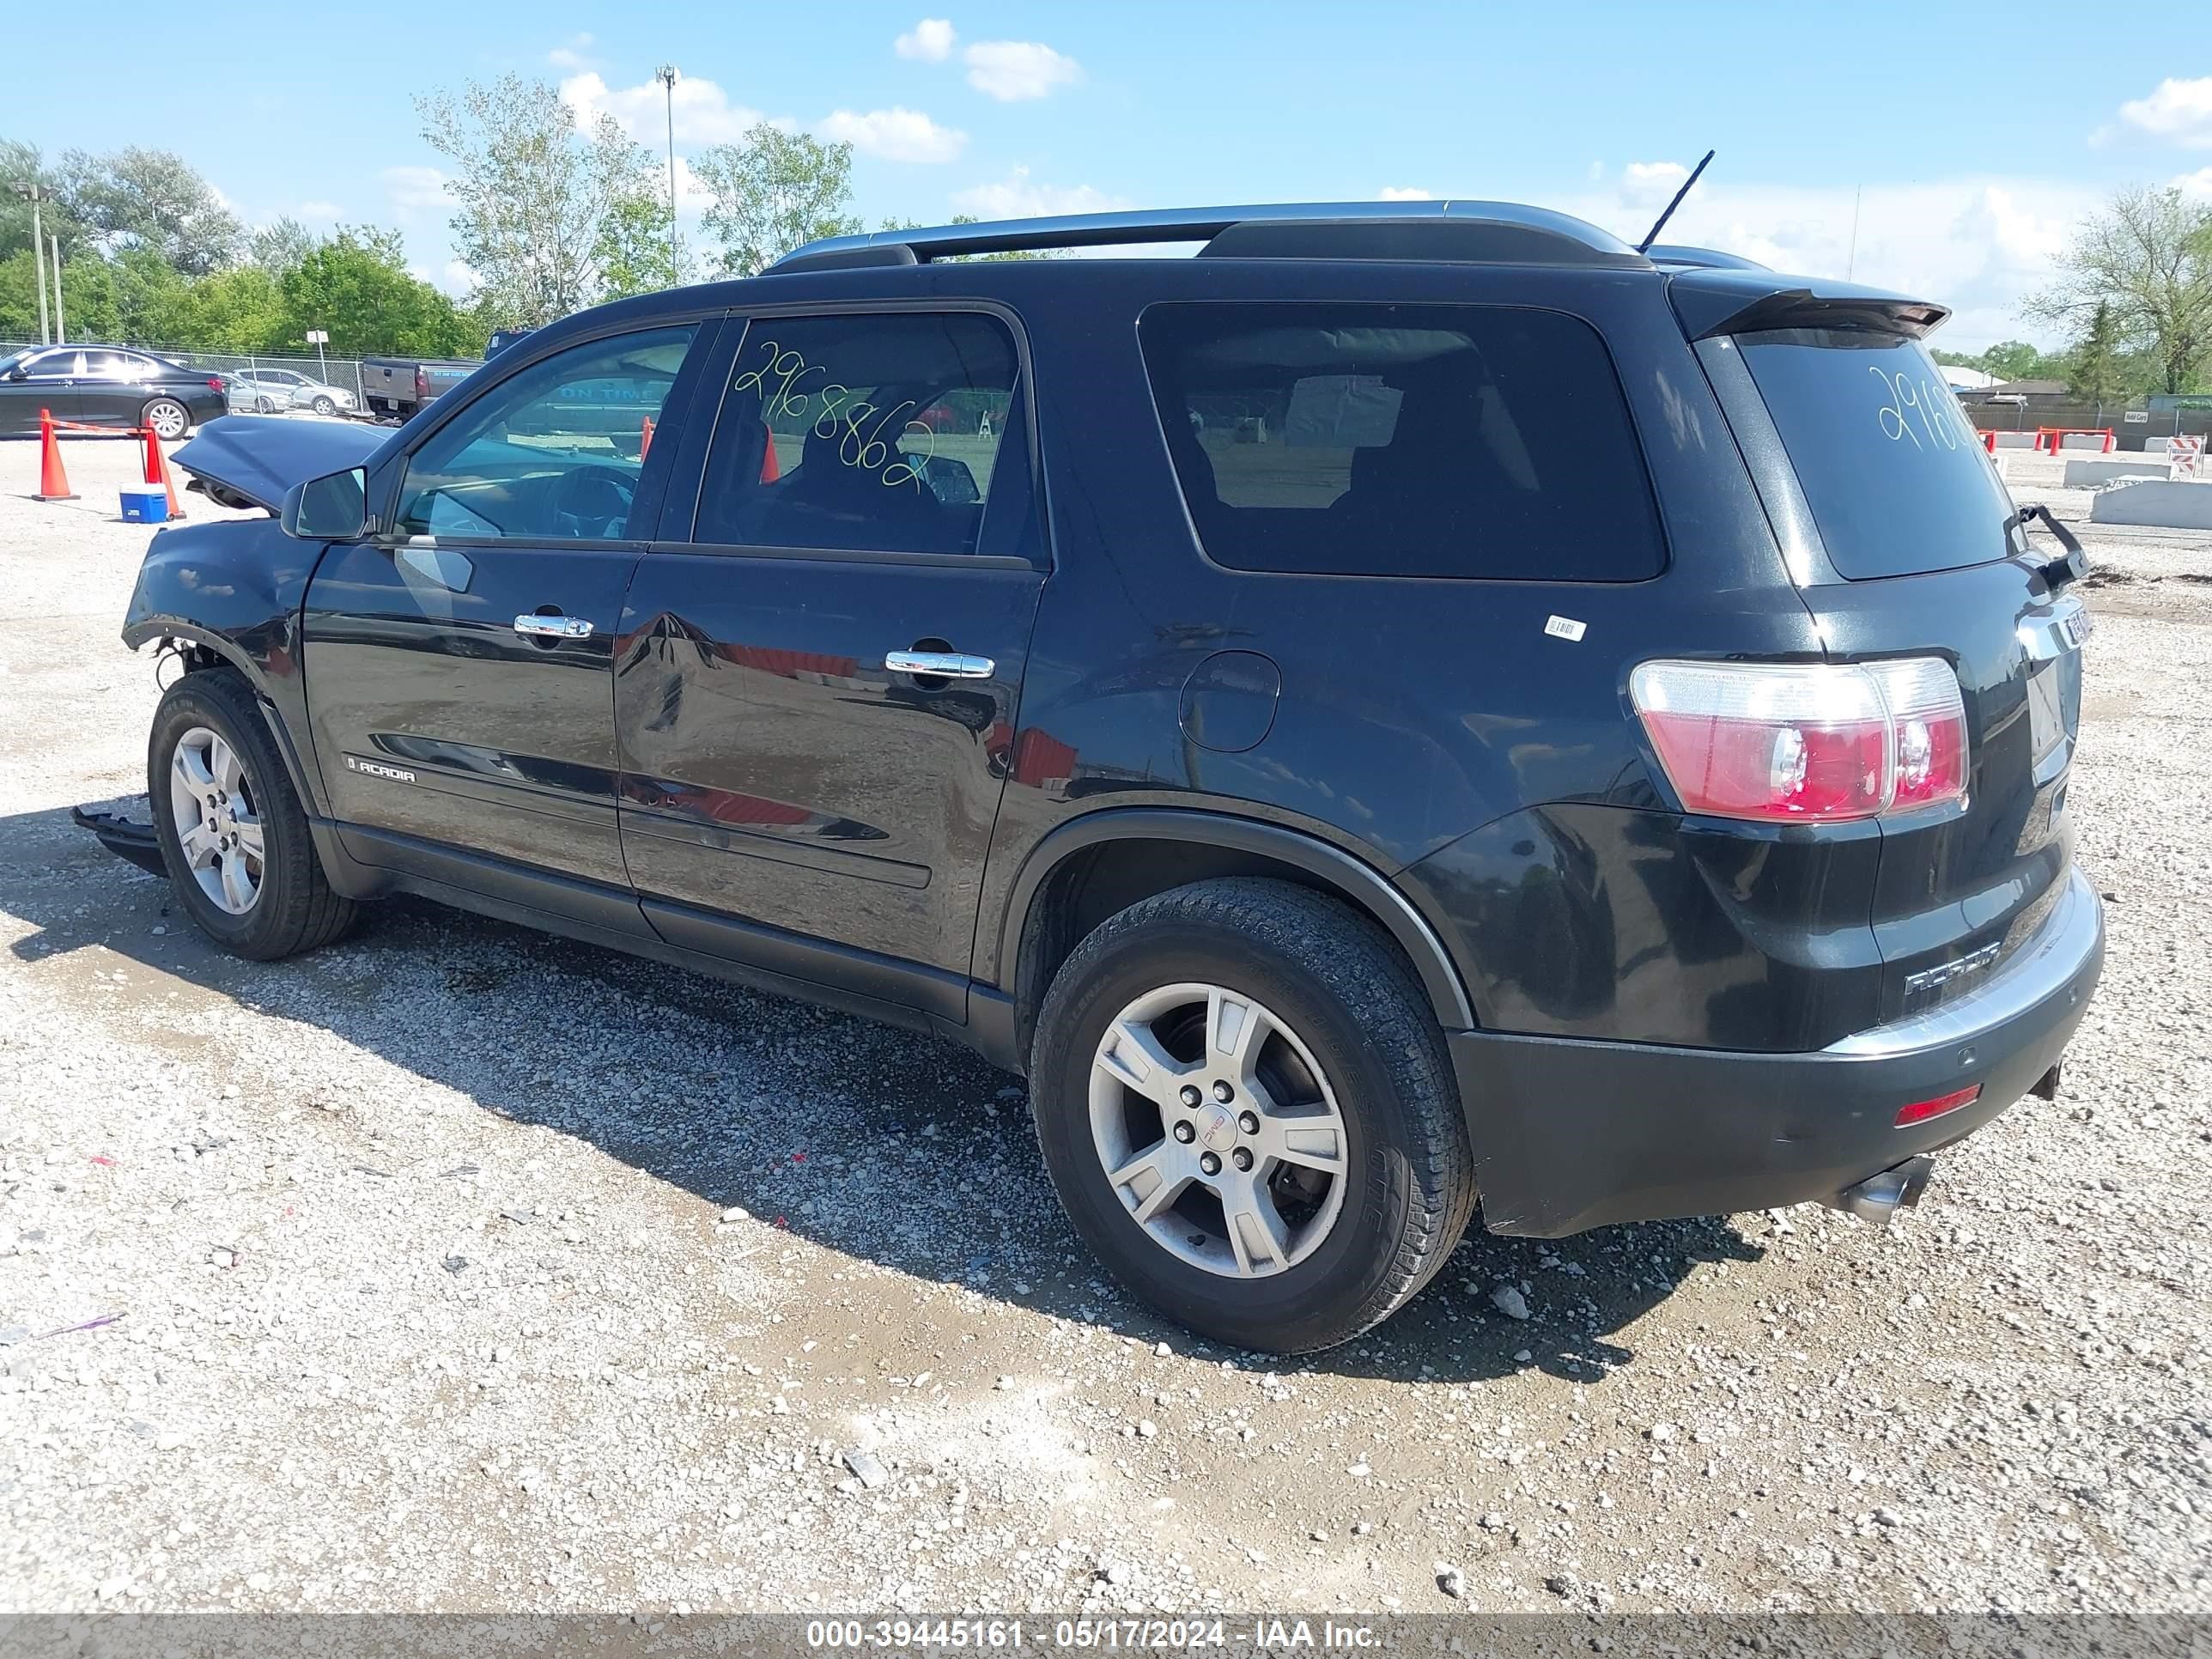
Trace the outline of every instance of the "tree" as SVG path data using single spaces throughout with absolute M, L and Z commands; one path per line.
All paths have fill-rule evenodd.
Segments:
M 63 204 L 113 254 L 137 247 L 150 250 L 182 276 L 200 276 L 234 261 L 243 243 L 243 228 L 216 192 L 195 170 L 173 152 L 129 147 L 99 157 L 75 150 L 64 153 L 58 174 Z
M 317 246 L 282 277 L 283 344 L 297 349 L 309 329 L 327 330 L 331 354 L 343 356 L 389 354 L 451 356 L 481 349 L 484 337 L 442 293 L 407 271 L 398 233 L 366 227 L 341 227 L 331 240 Z
M 2124 190 L 2081 226 L 2058 262 L 2058 279 L 2031 303 L 2031 314 L 2079 325 L 2091 318 L 2099 304 L 2108 305 L 2120 340 L 2146 349 L 2154 362 L 2158 385 L 2168 393 L 2189 390 L 2212 353 L 2212 204 L 2191 201 L 2175 188 Z
M 2124 385 L 2117 326 L 2110 301 L 2100 301 L 2094 309 L 2082 338 L 2069 355 L 2069 389 L 2077 397 L 2100 404 L 2124 400 L 2127 392 Z
M 252 231 L 247 240 L 247 256 L 252 265 L 272 277 L 280 277 L 314 249 L 319 240 L 301 223 L 288 216 Z
M 2003 380 L 2043 378 L 2039 372 L 2046 367 L 2043 353 L 2033 344 L 2020 341 L 2007 341 L 1992 346 L 1981 354 L 1977 366 Z
M 55 173 L 44 166 L 40 152 L 33 145 L 0 138 L 0 260 L 29 249 L 33 216 L 29 200 L 14 194 L 15 185 L 36 184 L 41 191 L 38 216 L 42 234 L 58 238 L 65 258 L 84 246 L 84 230 L 59 194 L 60 182 Z M 35 293 L 32 325 L 35 329 Z
M 252 354 L 293 349 L 285 303 L 278 276 L 255 263 L 215 273 L 191 285 L 171 337 L 174 344 L 199 349 Z
M 601 272 L 603 299 L 611 299 L 657 291 L 675 286 L 682 280 L 672 247 L 669 210 L 665 198 L 649 194 L 629 198 L 618 204 L 604 223 L 595 255 Z
M 793 249 L 811 240 L 859 232 L 863 222 L 848 214 L 853 149 L 849 143 L 826 143 L 808 135 L 787 133 L 764 124 L 754 126 L 738 143 L 712 146 L 692 158 L 692 174 L 714 198 L 703 216 L 704 228 L 721 240 L 723 270 L 740 276 L 756 274 Z
M 423 138 L 458 169 L 447 187 L 458 205 L 452 222 L 456 253 L 483 281 L 484 302 L 510 326 L 535 327 L 598 301 L 607 291 L 609 223 L 631 203 L 654 194 L 651 156 L 604 113 L 580 133 L 576 118 L 553 86 L 509 74 L 488 85 L 471 82 L 460 92 L 416 99 Z

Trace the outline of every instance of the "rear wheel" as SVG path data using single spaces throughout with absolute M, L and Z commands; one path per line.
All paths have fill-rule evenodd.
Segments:
M 169 398 L 156 398 L 148 401 L 142 411 L 142 422 L 151 428 L 163 441 L 173 441 L 182 438 L 191 425 L 189 411 L 182 403 Z
M 273 959 L 316 947 L 338 937 L 354 920 L 355 906 L 330 890 L 313 847 L 305 813 L 250 687 L 234 672 L 214 671 L 190 674 L 168 689 L 157 709 L 149 740 L 149 789 L 157 839 L 178 900 L 199 930 L 233 953 L 256 960 Z
M 1328 1347 L 1367 1330 L 1415 1294 L 1443 1263 L 1473 1215 L 1474 1193 L 1465 1131 L 1439 1030 L 1408 965 L 1375 926 L 1328 898 L 1282 883 L 1243 878 L 1200 883 L 1146 900 L 1103 923 L 1080 944 L 1055 977 L 1042 1012 L 1031 1061 L 1031 1092 L 1044 1160 L 1076 1229 L 1132 1293 L 1194 1330 L 1241 1347 L 1295 1352 Z

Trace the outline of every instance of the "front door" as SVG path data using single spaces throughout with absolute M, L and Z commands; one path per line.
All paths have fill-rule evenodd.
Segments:
M 0 434 L 35 434 L 40 430 L 40 416 L 42 408 L 58 420 L 77 418 L 81 405 L 76 381 L 82 370 L 83 353 L 76 348 L 60 348 L 32 354 L 13 365 L 0 380 Z
M 805 944 L 817 940 L 935 972 L 904 976 L 891 964 L 877 980 L 884 995 L 929 1004 L 964 990 L 982 867 L 1010 752 L 1043 559 L 1017 337 L 1007 319 L 982 310 L 754 318 L 733 355 L 686 545 L 673 546 L 668 524 L 633 580 L 617 665 L 616 708 L 623 762 L 623 852 L 649 920 L 671 941 L 807 972 Z
M 386 534 L 331 550 L 311 582 L 305 607 L 303 655 L 311 728 L 332 808 L 356 857 L 372 864 L 456 880 L 478 859 L 471 883 L 497 884 L 479 858 L 598 884 L 597 902 L 611 920 L 638 925 L 623 866 L 617 824 L 611 662 L 624 592 L 657 512 L 672 451 L 641 441 L 679 409 L 678 376 L 701 330 L 691 324 L 600 337 L 525 365 L 451 412 L 401 461 Z

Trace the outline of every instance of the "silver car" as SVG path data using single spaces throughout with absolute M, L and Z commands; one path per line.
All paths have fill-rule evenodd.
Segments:
M 227 372 L 232 412 L 271 413 L 289 410 L 305 410 L 321 415 L 335 415 L 353 407 L 356 400 L 353 392 L 319 381 L 298 371 L 266 366 Z

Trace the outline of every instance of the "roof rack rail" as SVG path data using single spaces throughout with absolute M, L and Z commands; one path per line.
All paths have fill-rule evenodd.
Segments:
M 1771 267 L 1743 256 L 1686 245 L 1657 244 L 1646 250 L 1647 257 L 1655 264 L 1696 268 L 1755 270 L 1769 270 Z
M 1447 222 L 1519 233 L 1511 239 L 1517 261 L 1544 258 L 1535 251 L 1549 245 L 1549 262 L 1646 264 L 1627 243 L 1594 225 L 1548 210 L 1504 202 L 1434 200 L 1273 204 L 1097 213 L 864 233 L 809 242 L 768 268 L 773 273 L 884 265 L 982 253 L 1212 240 L 1234 227 L 1269 226 L 1344 229 L 1358 225 L 1400 226 Z M 1303 248 L 1297 239 L 1269 238 L 1249 250 L 1283 257 L 1455 257 L 1360 251 L 1356 242 L 1320 240 Z

